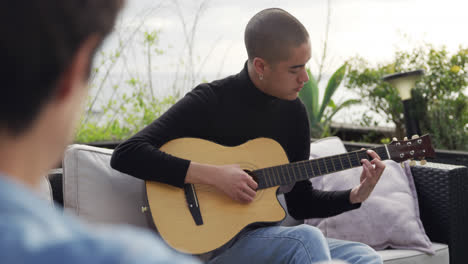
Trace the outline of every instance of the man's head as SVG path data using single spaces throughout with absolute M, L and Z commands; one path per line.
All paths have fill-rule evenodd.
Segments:
M 93 36 L 97 37 L 96 46 L 113 27 L 115 17 L 122 4 L 122 0 L 86 0 L 82 1 L 72 0 L 65 1 L 61 0 L 16 0 L 4 5 L 0 10 L 0 34 L 2 38 L 0 45 L 0 60 L 2 75 L 1 85 L 3 102 L 0 106 L 0 128 L 8 130 L 12 134 L 20 135 L 29 128 L 44 104 L 60 93 L 58 85 L 59 79 L 70 67 L 78 51 L 89 38 Z
M 107 34 L 112 30 L 118 12 L 123 4 L 123 0 L 15 0 L 3 5 L 0 11 L 0 34 L 2 38 L 0 45 L 0 66 L 2 79 L 0 84 L 2 101 L 0 105 L 0 145 L 4 146 L 12 143 L 27 142 L 32 149 L 36 143 L 47 142 L 47 149 L 43 150 L 44 154 L 50 154 L 57 159 L 61 153 L 65 144 L 71 139 L 73 124 L 79 115 L 81 105 L 87 94 L 86 84 L 89 76 L 94 52 Z M 6 151 L 15 151 L 10 149 L 2 151 L 0 155 L 6 156 Z
M 308 81 L 308 77 L 305 69 L 305 65 L 311 56 L 309 35 L 306 29 L 297 19 L 287 12 L 281 9 L 275 8 L 266 9 L 256 14 L 248 23 L 245 30 L 244 38 L 249 60 L 249 73 L 257 87 L 269 94 L 282 99 L 290 100 L 294 100 L 304 83 Z

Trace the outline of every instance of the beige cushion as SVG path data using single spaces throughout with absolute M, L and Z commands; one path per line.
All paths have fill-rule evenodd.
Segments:
M 105 223 L 128 224 L 152 229 L 153 225 L 149 215 L 149 210 L 142 214 L 142 207 L 147 207 L 144 181 L 119 172 L 110 167 L 110 161 L 112 150 L 82 145 L 71 145 L 65 152 L 63 163 L 63 190 L 64 206 L 67 210 L 92 223 Z

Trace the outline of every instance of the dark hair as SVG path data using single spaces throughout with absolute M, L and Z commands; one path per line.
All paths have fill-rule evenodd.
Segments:
M 77 51 L 87 38 L 94 34 L 103 39 L 113 28 L 117 14 L 123 4 L 123 0 L 15 0 L 3 3 L 0 9 L 0 65 L 1 77 L 0 129 L 6 129 L 11 135 L 18 135 L 28 129 L 35 119 L 41 108 L 54 94 L 57 82 L 64 70 L 68 67 Z
M 287 59 L 289 55 L 290 48 L 299 46 L 309 40 L 309 35 L 307 31 L 300 21 L 286 11 L 278 8 L 269 8 L 261 11 L 251 18 L 246 27 L 244 37 L 245 45 L 247 50 L 249 61 L 251 61 L 256 57 L 264 59 L 269 63 L 273 63 Z

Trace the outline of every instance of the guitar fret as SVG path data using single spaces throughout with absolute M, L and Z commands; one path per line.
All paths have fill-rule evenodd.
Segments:
M 270 171 L 268 174 L 268 181 L 271 183 L 268 185 L 272 186 L 276 186 L 273 184 L 273 178 L 272 180 L 273 177 Z M 269 170 L 272 171 L 271 167 Z
M 341 157 L 342 159 L 342 155 L 340 155 L 339 158 L 338 158 L 341 165 L 341 169 L 343 170 L 346 168 L 344 166 Z
M 291 177 L 290 179 L 288 165 L 283 165 L 284 167 L 284 171 L 287 173 L 284 173 L 285 183 L 287 183 L 291 182 Z
M 321 174 L 318 166 L 312 166 L 312 162 L 311 165 L 313 171 L 314 175 L 315 176 L 320 176 Z
M 282 166 L 278 166 L 277 169 L 277 175 L 280 185 L 283 185 L 284 184 L 283 179 L 282 175 L 283 176 Z
M 357 152 L 355 152 L 355 157 L 353 159 L 353 166 L 357 166 L 357 163 L 361 161 L 358 160 L 360 160 L 359 156 Z
M 296 173 L 294 171 L 294 167 L 296 166 L 294 163 L 291 167 L 292 173 L 293 171 L 293 175 L 295 182 L 297 180 Z
M 261 170 L 259 171 L 258 171 L 253 175 L 257 176 L 255 178 L 259 188 L 263 186 L 264 186 L 263 182 L 262 182 L 264 177 L 263 177 L 262 173 L 263 174 Z
M 300 179 L 302 179 L 306 178 L 305 175 L 307 175 L 307 171 L 305 165 L 306 164 L 301 164 L 302 171 L 301 172 Z M 303 170 L 303 174 L 302 172 Z
M 265 189 L 268 185 L 269 186 L 267 182 L 267 178 L 266 171 L 264 170 L 260 170 L 258 171 L 259 173 L 259 178 L 261 178 L 261 180 L 260 181 L 264 183 Z
M 277 175 L 276 169 L 277 168 L 273 167 L 273 172 L 274 176 L 273 180 L 274 179 L 275 186 L 277 185 L 281 185 L 280 184 L 279 180 L 276 175 Z
M 289 168 L 291 168 L 291 166 L 287 166 L 286 169 L 288 175 L 289 183 L 292 183 L 293 181 L 289 171 Z
M 293 169 L 293 173 L 295 181 L 298 181 L 296 180 L 300 179 L 300 174 L 301 176 L 299 165 L 300 167 L 300 163 L 296 163 L 292 168 Z
M 353 166 L 351 161 L 350 156 L 349 154 L 345 155 L 347 156 L 348 163 L 348 165 L 349 163 L 348 168 L 352 168 Z
M 327 171 L 329 172 L 333 172 L 336 171 L 335 166 L 333 163 L 333 158 L 325 158 L 325 162 L 327 166 Z M 333 171 L 332 170 L 331 166 L 332 168 L 333 166 Z
M 304 173 L 303 170 L 303 163 L 301 162 L 302 163 L 297 163 L 296 169 L 296 173 L 297 179 L 295 180 L 300 180 L 304 177 L 302 177 Z
M 302 175 L 301 168 L 301 164 L 297 164 L 297 168 L 296 166 L 297 172 L 296 170 L 297 174 L 298 179 L 299 179 L 303 178 L 300 176 Z
M 354 166 L 358 166 L 361 165 L 360 159 L 361 160 L 358 152 L 356 152 L 356 159 L 354 160 L 355 162 Z
M 342 170 L 342 166 L 340 166 L 339 156 L 335 157 L 337 158 L 332 159 L 334 166 L 336 169 L 336 171 L 338 171 Z
M 281 165 L 280 169 L 281 171 L 281 175 L 280 175 L 282 182 L 283 185 L 287 183 L 287 180 L 285 170 L 284 172 L 285 168 L 284 165 Z
M 281 173 L 280 177 L 282 181 L 282 185 L 286 184 L 287 183 L 286 174 L 284 172 L 284 165 L 283 165 L 279 168 L 281 172 Z
M 330 160 L 334 170 L 332 171 L 337 171 L 336 166 L 335 168 L 333 157 L 331 157 Z
M 346 154 L 347 157 L 349 162 L 351 168 L 353 166 L 350 158 L 349 154 Z
M 310 166 L 311 173 L 313 177 L 316 177 L 316 174 L 314 172 L 314 168 L 310 162 L 308 162 L 309 168 Z
M 277 167 L 273 167 L 274 178 L 275 186 L 280 185 L 281 185 L 280 178 L 279 180 L 277 169 L 278 169 Z
M 262 170 L 261 169 L 258 179 L 260 179 L 260 184 L 266 187 L 268 186 L 267 181 L 267 175 L 265 175 L 266 171 Z
M 319 175 L 322 175 L 322 171 L 319 164 L 319 159 L 314 160 L 316 161 L 316 165 L 319 170 Z
M 280 166 L 278 166 L 277 169 L 277 175 L 280 185 L 281 185 L 285 184 L 283 182 L 282 174 L 283 175 L 282 171 L 282 167 Z
M 378 153 L 379 157 L 383 160 L 385 160 L 389 158 L 386 150 L 385 146 L 383 147 L 379 147 L 375 149 L 374 150 Z
M 319 164 L 321 170 L 324 171 L 325 171 L 327 172 L 323 174 L 328 174 L 328 170 L 326 165 L 323 159 L 324 158 L 322 158 L 318 160 Z M 323 167 L 323 170 L 322 169 Z

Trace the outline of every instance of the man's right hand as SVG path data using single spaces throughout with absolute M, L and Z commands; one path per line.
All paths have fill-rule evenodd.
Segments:
M 217 166 L 197 163 L 192 161 L 186 175 L 185 183 L 198 183 L 211 185 L 218 189 L 234 200 L 243 203 L 251 203 L 255 197 L 258 185 L 251 176 L 241 169 L 239 165 L 227 165 Z

